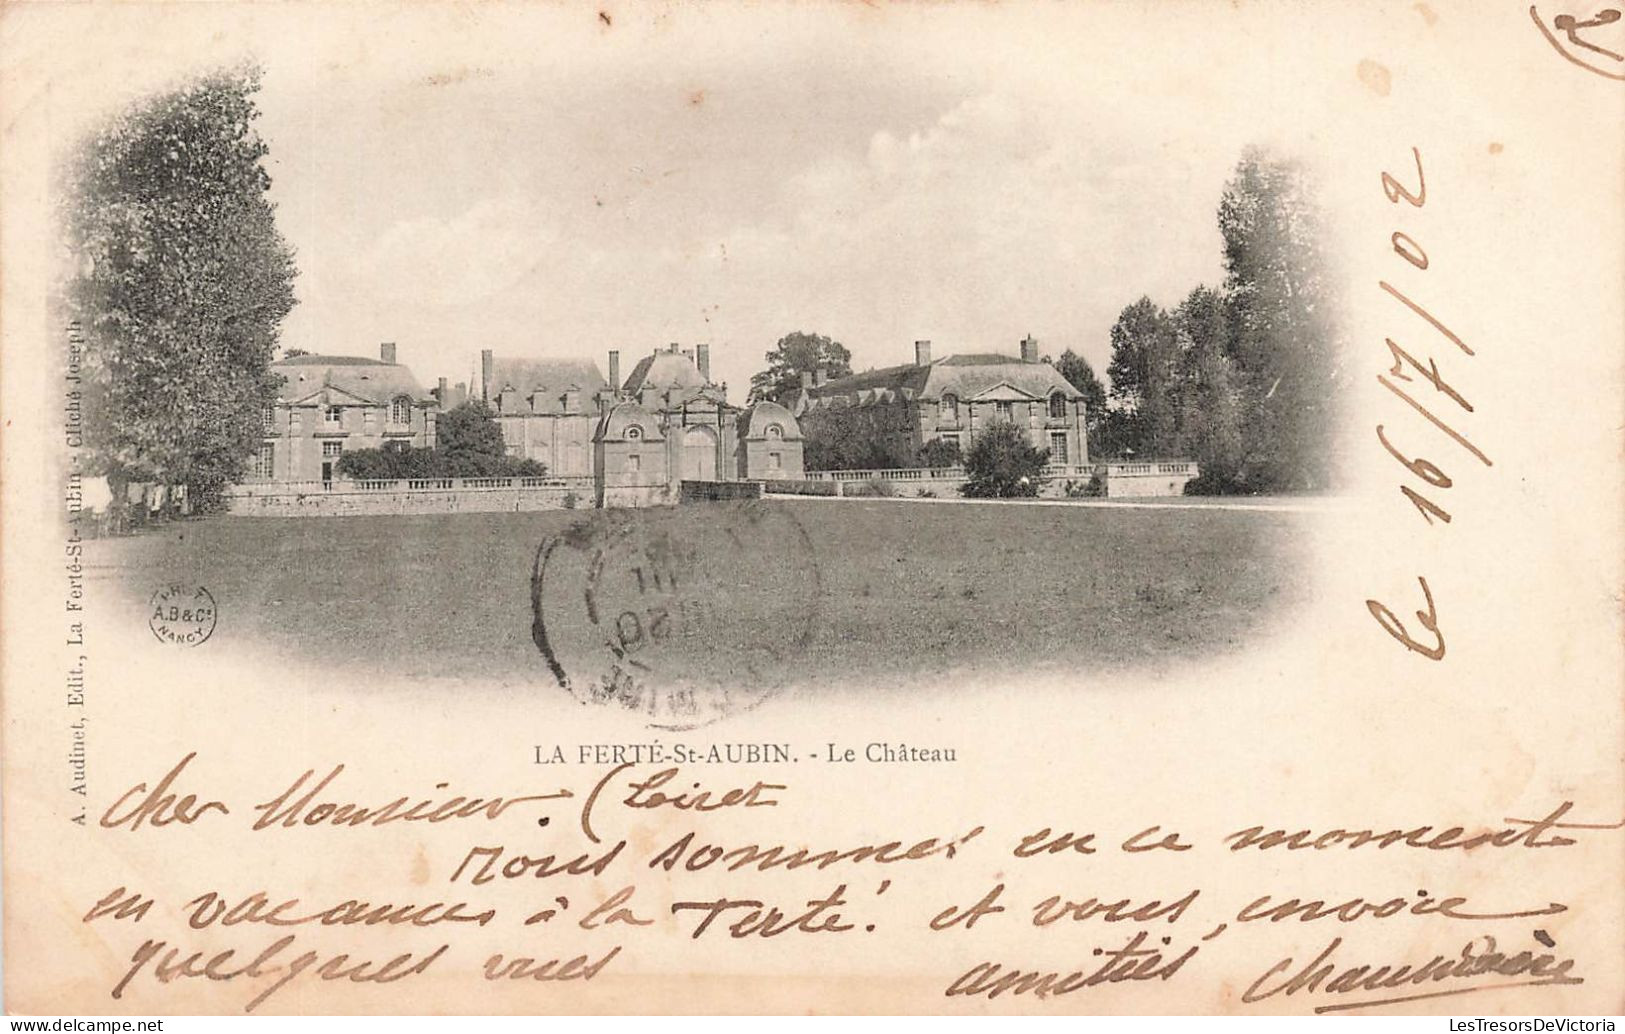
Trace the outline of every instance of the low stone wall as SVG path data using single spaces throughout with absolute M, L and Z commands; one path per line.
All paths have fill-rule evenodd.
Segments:
M 961 477 L 927 477 L 895 480 L 884 477 L 876 477 L 864 480 L 845 480 L 838 482 L 841 495 L 849 497 L 890 498 L 904 497 L 945 498 L 957 498 L 960 494 L 960 486 L 964 484 L 966 478 Z
M 603 490 L 603 499 L 602 504 L 604 508 L 640 508 L 657 506 L 672 505 L 678 502 L 678 491 L 674 486 L 660 484 L 656 485 L 606 485 Z
M 962 467 L 825 471 L 810 471 L 805 476 L 810 481 L 837 485 L 841 495 L 850 497 L 893 498 L 925 497 L 930 498 L 959 498 L 967 475 Z M 1039 496 L 1059 498 L 1067 495 L 1069 486 L 1075 488 L 1074 494 L 1081 494 L 1096 469 L 1091 465 L 1056 465 L 1046 470 L 1047 481 L 1040 487 Z
M 759 499 L 763 493 L 763 486 L 761 482 L 749 481 L 703 481 L 683 480 L 681 484 L 680 499 L 682 503 L 705 502 L 745 499 Z
M 237 515 L 271 517 L 520 512 L 594 507 L 596 501 L 590 484 L 582 485 L 560 480 L 511 479 L 430 479 L 388 482 L 333 481 L 329 482 L 267 483 L 235 486 L 226 493 L 230 513 Z
M 762 482 L 764 493 L 770 495 L 789 495 L 833 497 L 839 495 L 839 484 L 831 481 L 799 480 L 766 480 Z
M 1153 460 L 1141 462 L 1111 462 L 1102 464 L 1105 494 L 1109 498 L 1182 497 L 1186 485 L 1199 475 L 1199 466 L 1196 462 L 1176 460 L 1164 461 Z

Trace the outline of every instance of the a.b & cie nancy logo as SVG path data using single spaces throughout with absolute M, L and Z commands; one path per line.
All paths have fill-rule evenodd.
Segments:
M 154 635 L 162 642 L 185 646 L 197 646 L 208 640 L 216 627 L 217 607 L 211 593 L 205 587 L 171 584 L 158 589 L 151 597 L 148 624 Z

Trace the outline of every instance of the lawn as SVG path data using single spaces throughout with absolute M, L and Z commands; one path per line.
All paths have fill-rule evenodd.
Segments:
M 1291 513 L 784 500 L 749 504 L 775 511 L 764 527 L 790 528 L 789 515 L 807 532 L 722 557 L 713 548 L 710 596 L 739 619 L 728 634 L 762 636 L 748 618 L 776 613 L 756 625 L 784 619 L 785 581 L 817 572 L 813 608 L 810 634 L 793 655 L 769 657 L 757 678 L 809 687 L 856 678 L 891 687 L 951 672 L 1040 667 L 1081 672 L 1145 666 L 1239 648 L 1259 625 L 1298 597 L 1306 515 Z M 634 511 L 278 519 L 225 517 L 185 522 L 94 545 L 92 577 L 113 584 L 133 616 L 155 585 L 176 581 L 208 586 L 219 603 L 221 644 L 269 645 L 290 659 L 396 678 L 476 677 L 512 684 L 550 679 L 531 636 L 530 576 L 537 545 L 552 534 L 614 522 L 687 541 L 717 541 L 715 530 L 746 519 L 736 503 Z M 701 668 L 729 655 L 697 640 L 680 667 Z

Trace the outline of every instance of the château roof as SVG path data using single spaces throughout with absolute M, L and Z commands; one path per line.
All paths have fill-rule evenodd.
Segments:
M 664 440 L 659 417 L 655 414 L 634 401 L 622 401 L 610 407 L 600 422 L 595 441 L 624 440 L 628 429 L 635 426 L 639 428 L 642 439 L 652 441 Z
M 738 425 L 741 438 L 756 439 L 765 438 L 770 425 L 777 424 L 781 429 L 786 439 L 794 440 L 802 438 L 798 423 L 790 410 L 779 404 L 769 401 L 762 401 L 751 406 L 742 413 Z
M 1059 391 L 1071 400 L 1083 397 L 1050 363 L 1028 363 L 1017 357 L 993 353 L 973 353 L 948 356 L 926 366 L 908 364 L 867 371 L 801 390 L 813 405 L 843 396 L 852 405 L 879 405 L 902 398 L 938 400 L 949 393 L 965 400 L 981 397 L 1004 399 L 1023 397 L 1042 400 Z
M 555 359 L 495 358 L 493 362 L 491 383 L 488 390 L 493 399 L 507 387 L 511 387 L 526 397 L 538 390 L 545 389 L 548 395 L 557 395 L 573 385 L 588 397 L 607 386 L 595 363 L 589 360 Z
M 627 378 L 622 390 L 629 394 L 636 394 L 646 386 L 658 389 L 676 388 L 697 389 L 707 386 L 707 381 L 700 373 L 695 363 L 684 354 L 663 350 L 642 358 L 635 366 Z
M 282 378 L 277 401 L 291 403 L 314 401 L 324 404 L 342 404 L 346 397 L 361 402 L 385 406 L 402 395 L 421 403 L 434 402 L 434 397 L 423 389 L 407 366 L 362 357 L 344 356 L 299 355 L 270 364 L 269 372 Z

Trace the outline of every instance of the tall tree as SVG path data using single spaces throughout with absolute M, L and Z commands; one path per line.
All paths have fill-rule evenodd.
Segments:
M 1069 348 L 1063 352 L 1055 364 L 1057 371 L 1076 389 L 1084 396 L 1085 416 L 1085 426 L 1088 442 L 1088 453 L 1092 458 L 1106 455 L 1104 436 L 1107 414 L 1107 389 L 1086 359 Z
M 1124 309 L 1111 330 L 1112 358 L 1108 368 L 1111 401 L 1118 413 L 1117 451 L 1149 456 L 1172 456 L 1182 451 L 1178 433 L 1177 379 L 1179 371 L 1178 341 L 1171 318 L 1145 296 Z
M 1245 414 L 1239 477 L 1249 490 L 1303 490 L 1325 487 L 1330 480 L 1330 449 L 1341 379 L 1338 332 L 1324 253 L 1325 232 L 1304 168 L 1253 148 L 1245 152 L 1222 196 L 1217 220 L 1223 239 L 1233 350 Z
M 1231 332 L 1230 311 L 1226 297 L 1209 287 L 1197 286 L 1171 315 L 1179 345 L 1178 396 L 1180 436 L 1192 458 L 1198 461 L 1201 473 L 1197 490 L 1213 493 L 1237 490 L 1242 447 L 1242 411 L 1234 360 L 1230 356 Z
M 82 144 L 69 160 L 60 213 L 72 266 L 61 291 L 64 308 L 85 339 L 84 375 L 87 473 L 107 475 L 119 494 L 130 479 L 186 485 L 194 503 L 206 509 L 218 503 L 223 486 L 241 477 L 260 436 L 261 411 L 276 398 L 274 376 L 268 372 L 280 323 L 294 305 L 294 255 L 276 228 L 263 161 L 268 149 L 254 128 L 259 72 L 249 68 L 214 73 L 122 112 Z
M 802 373 L 812 374 L 821 368 L 829 378 L 845 377 L 851 373 L 849 350 L 827 336 L 796 331 L 781 337 L 772 350 L 763 355 L 769 366 L 752 377 L 748 402 L 776 401 L 784 394 L 799 386 Z

